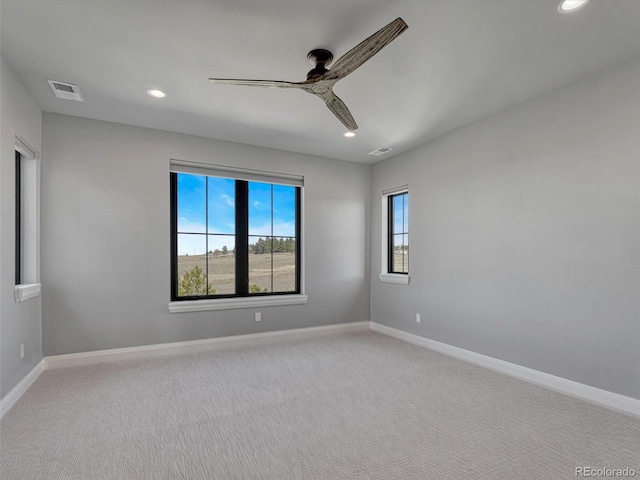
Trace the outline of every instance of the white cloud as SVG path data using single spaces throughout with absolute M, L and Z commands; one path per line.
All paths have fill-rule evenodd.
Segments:
M 226 194 L 222 194 L 221 197 L 227 205 L 232 206 L 230 207 L 235 207 L 235 199 Z
M 281 222 L 279 223 L 273 223 L 273 230 L 275 237 L 288 236 L 295 237 L 295 223 L 291 222 Z M 271 222 L 266 222 L 258 225 L 252 224 L 250 226 L 250 234 L 253 234 L 253 232 L 258 232 L 254 235 L 271 236 Z
M 202 233 L 206 232 L 206 225 L 205 223 L 190 221 L 184 217 L 180 217 L 178 220 L 178 232 L 187 232 Z
M 223 246 L 226 246 L 228 250 L 233 250 L 235 247 L 235 241 L 234 237 L 228 236 L 223 237 L 215 236 L 208 236 L 208 248 L 206 245 L 206 235 L 182 235 L 179 237 L 178 248 L 178 255 L 201 255 L 208 251 L 221 250 Z

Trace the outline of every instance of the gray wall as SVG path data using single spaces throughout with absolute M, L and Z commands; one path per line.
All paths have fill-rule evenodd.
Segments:
M 0 399 L 10 392 L 38 363 L 42 357 L 41 300 L 37 297 L 18 304 L 14 302 L 15 202 L 15 138 L 18 136 L 40 152 L 41 136 L 41 111 L 19 81 L 5 60 L 1 59 L 0 76 L 0 113 L 1 117 L 0 126 L 1 143 L 0 154 L 0 283 Z M 25 345 L 25 358 L 20 360 L 20 343 Z
M 54 114 L 44 113 L 43 118 L 42 221 L 43 337 L 45 355 L 52 355 L 349 322 L 369 320 L 369 207 L 371 167 L 357 164 L 148 129 Z M 307 305 L 176 314 L 169 314 L 167 306 L 170 297 L 169 162 L 172 158 L 304 175 L 306 270 Z M 253 311 L 262 311 L 263 322 L 255 324 Z
M 51 355 L 363 320 L 368 319 L 446 343 L 618 393 L 640 398 L 640 294 L 640 134 L 639 62 L 627 64 L 478 123 L 373 167 L 177 134 L 53 114 L 42 114 L 3 60 L 2 64 L 1 183 L 0 393 L 3 398 L 41 359 L 44 336 L 44 355 Z M 169 315 L 169 224 L 168 163 L 170 158 L 225 164 L 305 175 L 307 305 L 262 308 L 264 322 L 253 323 L 253 309 Z M 13 144 L 16 133 L 42 152 L 42 324 L 40 298 L 18 304 L 13 303 Z M 411 283 L 407 286 L 380 283 L 381 190 L 408 183 L 411 189 Z M 19 343 L 25 343 L 26 359 L 19 360 Z M 415 312 L 422 313 L 422 324 L 415 324 Z
M 373 321 L 445 343 L 631 397 L 640 398 L 640 110 L 640 61 L 619 67 L 470 126 L 417 149 L 374 166 L 372 184 L 372 264 L 371 289 Z M 376 275 L 380 272 L 381 190 L 408 183 L 410 187 L 410 286 L 381 284 Z M 416 312 L 422 313 L 422 324 L 415 324 Z

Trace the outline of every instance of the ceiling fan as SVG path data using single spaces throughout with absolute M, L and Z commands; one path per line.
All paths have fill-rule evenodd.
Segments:
M 208 78 L 213 84 L 225 84 L 255 86 L 287 88 L 297 88 L 320 97 L 339 120 L 351 131 L 355 131 L 358 127 L 351 113 L 343 101 L 332 90 L 335 83 L 348 75 L 359 67 L 406 30 L 408 26 L 402 18 L 397 18 L 350 50 L 336 61 L 330 71 L 326 68 L 333 59 L 333 54 L 325 49 L 315 49 L 309 52 L 308 59 L 316 67 L 308 72 L 306 81 L 298 82 L 263 80 Z

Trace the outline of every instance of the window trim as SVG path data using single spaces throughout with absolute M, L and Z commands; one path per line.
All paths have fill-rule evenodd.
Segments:
M 307 296 L 304 292 L 304 248 L 303 233 L 304 211 L 304 180 L 301 176 L 209 164 L 171 160 L 170 164 L 171 254 L 171 299 L 168 305 L 170 313 L 177 313 L 214 310 L 221 310 L 267 306 L 298 305 L 307 303 Z M 253 293 L 245 292 L 240 294 L 192 297 L 177 297 L 177 284 L 174 280 L 177 273 L 177 203 L 177 182 L 173 175 L 178 173 L 183 173 L 232 179 L 248 187 L 248 181 L 256 181 L 264 183 L 296 186 L 296 267 L 298 274 L 296 280 L 296 290 L 292 292 Z M 236 236 L 242 236 L 244 227 L 242 224 L 236 232 Z M 249 238 L 247 221 L 245 236 Z M 240 261 L 240 265 L 245 265 L 249 274 L 247 263 Z M 239 247 L 248 251 L 249 245 Z M 236 242 L 236 255 L 240 244 Z M 238 206 L 238 194 L 236 190 L 236 203 Z M 248 203 L 248 192 L 245 199 Z
M 14 302 L 19 303 L 39 296 L 41 292 L 41 285 L 39 281 L 39 237 L 40 233 L 39 218 L 39 205 L 40 193 L 39 170 L 40 166 L 38 152 L 22 139 L 15 136 L 15 249 Z M 28 221 L 29 228 L 25 229 L 25 221 Z
M 406 273 L 395 273 L 389 272 L 389 251 L 390 223 L 389 209 L 390 197 L 410 192 L 408 184 L 382 191 L 382 209 L 381 222 L 382 226 L 381 243 L 381 272 L 379 275 L 379 280 L 384 283 L 407 285 L 410 283 L 410 272 Z
M 222 297 L 218 299 L 213 299 L 209 298 L 198 300 L 187 300 L 173 301 L 169 302 L 168 306 L 170 313 L 181 313 L 202 311 L 223 310 L 247 308 L 266 307 L 306 304 L 308 297 L 304 294 L 273 294 L 269 296 L 241 297 Z

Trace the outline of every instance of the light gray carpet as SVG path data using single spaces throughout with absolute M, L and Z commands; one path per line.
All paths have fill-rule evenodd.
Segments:
M 1 422 L 1 479 L 129 480 L 156 479 L 317 479 L 328 480 L 351 479 L 575 479 L 575 467 L 610 468 L 633 468 L 640 479 L 640 419 L 621 414 L 371 332 L 358 332 L 228 350 L 45 371 Z

